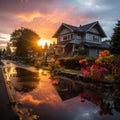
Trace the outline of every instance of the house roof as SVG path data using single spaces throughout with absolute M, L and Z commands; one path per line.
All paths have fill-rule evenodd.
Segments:
M 78 27 L 64 23 L 63 24 L 64 26 L 70 29 L 74 32 L 81 32 L 79 28 L 80 27 Z
M 60 27 L 58 29 L 53 36 L 53 37 L 57 37 L 62 28 L 65 27 L 71 31 L 71 32 L 84 33 L 88 32 L 89 30 L 95 26 L 97 27 L 100 33 L 101 37 L 106 37 L 106 35 L 99 23 L 98 21 L 84 25 L 81 25 L 78 27 L 64 23 L 62 23 Z
M 79 29 L 81 30 L 79 31 L 86 32 L 91 28 L 95 26 L 98 22 L 98 21 L 84 25 L 80 25 Z
M 100 44 L 87 42 L 82 43 L 87 47 L 92 48 L 98 48 L 105 49 L 109 49 L 109 46 L 107 45 Z

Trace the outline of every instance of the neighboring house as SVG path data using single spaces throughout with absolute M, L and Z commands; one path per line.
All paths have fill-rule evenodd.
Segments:
M 61 56 L 72 56 L 76 50 L 80 49 L 84 49 L 88 51 L 88 56 L 98 57 L 100 51 L 106 49 L 108 49 L 108 47 L 102 44 L 102 38 L 105 38 L 106 36 L 105 32 L 104 31 L 98 21 L 92 23 L 84 25 L 81 25 L 78 27 L 63 23 L 61 25 L 58 29 L 53 36 L 53 37 L 57 38 L 57 43 L 56 54 L 60 55 Z
M 104 40 L 103 42 L 102 40 L 102 45 L 103 45 L 109 48 L 111 47 L 111 42 L 113 41 L 109 40 Z

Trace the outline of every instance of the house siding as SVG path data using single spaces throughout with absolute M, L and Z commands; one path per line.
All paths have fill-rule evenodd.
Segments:
M 82 37 L 81 39 L 81 35 L 74 33 L 67 32 L 69 31 L 67 29 L 63 29 L 59 34 L 58 38 L 58 42 L 62 42 L 64 41 L 68 42 L 66 41 L 76 39 L 81 41 Z
M 102 38 L 106 37 L 106 36 L 104 32 L 98 22 L 95 22 L 90 24 L 79 26 L 81 27 L 78 27 L 66 24 L 62 24 L 58 30 L 54 35 L 57 39 L 57 44 L 61 46 L 63 51 L 61 51 L 65 53 L 62 53 L 66 55 L 66 56 L 70 54 L 70 53 L 74 53 L 75 49 L 76 50 L 78 49 L 76 48 L 83 47 L 83 49 L 88 49 L 89 54 L 88 54 L 89 56 L 98 57 L 98 56 L 100 49 L 104 49 L 102 45 Z
M 89 56 L 91 56 L 97 58 L 99 55 L 100 49 L 90 48 L 89 49 Z
M 88 31 L 94 33 L 99 34 L 98 30 L 95 28 L 93 28 Z
M 101 37 L 98 35 L 94 34 L 86 33 L 85 40 L 87 42 L 95 43 L 100 44 L 101 44 Z
M 60 35 L 62 35 L 70 33 L 70 32 L 71 31 L 66 28 L 64 28 L 64 30 L 63 28 L 59 34 Z

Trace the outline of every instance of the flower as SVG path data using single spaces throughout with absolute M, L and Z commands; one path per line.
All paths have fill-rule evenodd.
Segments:
M 85 58 L 78 61 L 80 62 L 78 63 L 83 64 L 87 62 L 87 60 Z
M 55 59 L 53 58 L 51 58 L 49 62 L 52 62 L 50 63 L 55 62 Z
M 110 54 L 111 53 L 107 50 L 105 50 L 99 53 L 99 57 L 104 57 Z
M 92 65 L 90 66 L 85 68 L 81 68 L 82 76 L 85 78 L 100 79 L 103 77 L 104 77 L 104 75 L 108 74 L 108 70 L 106 68 L 98 66 L 99 65 Z
M 95 61 L 96 64 L 99 64 L 100 62 L 99 58 L 98 60 L 97 58 Z

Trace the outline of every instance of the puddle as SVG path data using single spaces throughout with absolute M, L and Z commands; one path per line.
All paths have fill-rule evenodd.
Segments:
M 88 88 L 80 84 L 73 81 L 63 79 L 59 78 L 55 80 L 52 80 L 49 73 L 45 73 L 45 72 L 41 70 L 37 72 L 32 72 L 21 68 L 15 67 L 6 67 L 8 68 L 3 68 L 6 80 L 10 82 L 14 90 L 14 95 L 17 100 L 18 101 L 22 104 L 20 108 L 25 108 L 29 109 L 31 115 L 32 114 L 39 115 L 41 120 L 84 120 L 82 119 L 91 120 L 107 120 L 105 119 L 114 120 L 119 120 L 120 116 L 120 100 L 118 96 L 120 92 L 119 93 L 119 89 L 115 89 L 114 91 L 109 89 L 105 91 L 100 90 L 100 91 L 96 89 L 92 86 Z

